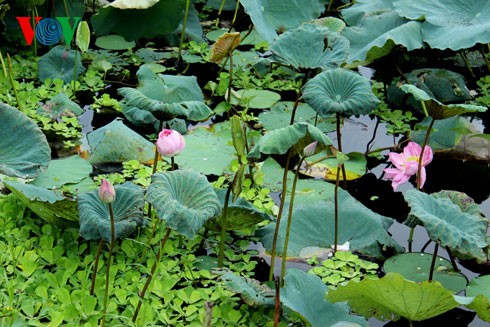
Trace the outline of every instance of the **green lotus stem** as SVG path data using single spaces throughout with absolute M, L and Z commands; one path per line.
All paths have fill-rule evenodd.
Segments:
M 425 252 L 425 251 L 428 246 L 432 241 L 430 238 L 423 246 L 420 251 L 421 252 Z
M 218 11 L 216 25 L 214 26 L 218 27 L 220 19 L 221 14 L 223 10 L 226 0 L 222 0 Z
M 77 58 L 78 60 L 78 50 L 75 50 L 75 59 L 74 68 L 73 85 L 73 94 L 75 94 L 76 90 L 77 71 L 78 65 Z
M 102 250 L 103 242 L 102 237 L 99 242 L 99 243 L 96 255 L 94 269 L 92 277 L 91 284 L 90 295 L 94 295 L 94 290 L 96 281 L 96 277 L 98 269 L 98 267 L 100 256 Z
M 140 298 L 135 311 L 132 318 L 132 322 L 135 323 L 142 305 L 142 302 L 144 298 L 152 279 L 154 275 L 161 256 L 161 253 L 169 237 L 171 230 L 170 228 L 167 228 L 166 233 L 163 239 L 162 240 L 158 251 L 154 262 L 152 266 L 150 274 L 147 279 L 145 284 L 140 294 Z
M 408 252 L 412 252 L 412 249 L 413 239 L 415 227 L 411 227 L 410 230 L 410 232 L 408 240 Z
M 437 241 L 435 244 L 434 252 L 432 258 L 429 275 L 428 281 L 431 282 L 432 282 L 433 278 L 433 276 L 435 265 L 436 260 L 439 246 L 439 244 Z
M 279 229 L 280 224 L 283 211 L 287 195 L 287 175 L 289 168 L 290 160 L 292 155 L 292 151 L 290 148 L 287 153 L 287 157 L 284 169 L 282 182 L 281 199 L 279 206 L 278 216 L 277 217 L 273 240 L 271 254 L 270 270 L 269 275 L 269 280 L 272 281 L 274 277 L 274 271 L 276 252 L 276 248 Z
M 175 169 L 175 161 L 174 157 L 171 157 L 171 171 L 174 171 Z
M 335 0 L 330 0 L 329 3 L 327 10 L 327 14 L 330 13 L 331 9 L 331 7 L 332 5 Z
M 341 152 L 342 152 L 341 133 L 340 126 L 340 122 L 341 118 L 340 113 L 337 113 L 336 116 L 336 130 L 338 146 L 338 151 Z M 346 189 L 347 188 L 346 173 L 345 166 L 342 162 L 341 167 L 343 179 L 344 188 Z
M 292 222 L 293 209 L 297 182 L 299 175 L 300 168 L 305 158 L 306 157 L 301 157 L 301 158 L 296 168 L 292 186 L 290 203 L 289 204 L 288 215 L 285 238 L 284 242 L 283 251 L 281 258 L 281 284 L 284 284 L 284 279 L 286 267 L 287 257 L 287 252 L 289 240 L 291 224 Z
M 231 94 L 233 78 L 233 61 L 231 52 L 228 56 L 229 60 L 229 81 L 227 98 L 227 102 L 230 103 L 231 103 Z
M 182 48 L 185 36 L 186 27 L 188 18 L 190 4 L 190 0 L 186 0 L 186 4 L 183 22 L 183 25 L 181 35 L 178 52 L 178 62 L 180 63 L 182 59 L 181 52 L 182 52 Z
M 484 47 L 482 45 L 480 48 L 480 52 L 486 64 L 488 72 L 490 73 L 490 63 L 487 57 L 487 56 L 484 51 Z
M 233 27 L 235 23 L 239 7 L 240 3 L 240 0 L 237 0 L 236 3 L 236 5 L 234 14 L 231 24 L 229 31 L 230 29 L 230 32 Z
M 449 247 L 450 246 L 445 246 L 445 248 L 447 252 L 453 268 L 454 270 L 454 271 L 458 272 L 461 270 L 458 267 L 453 255 Z
M 70 17 L 68 9 L 66 2 L 66 0 L 63 0 L 64 9 L 65 11 L 66 17 Z
M 421 105 L 423 109 L 425 116 L 427 117 L 429 116 L 425 103 L 425 101 L 421 101 Z
M 274 327 L 278 327 L 279 326 L 280 312 L 280 307 L 281 309 L 280 302 L 280 282 L 279 278 L 276 277 L 275 280 L 275 297 L 274 316 Z
M 220 233 L 220 242 L 218 258 L 218 267 L 223 267 L 224 252 L 224 248 L 226 235 L 226 229 L 225 227 L 228 216 L 228 203 L 233 185 L 235 183 L 237 176 L 237 174 L 235 174 L 233 181 L 228 187 L 226 192 L 224 205 L 223 210 L 222 219 L 220 223 L 221 230 Z
M 17 102 L 17 106 L 21 112 L 22 110 L 23 112 L 23 108 L 21 103 L 20 100 L 15 83 L 15 81 L 13 77 L 13 71 L 12 66 L 11 59 L 8 53 L 7 54 L 8 69 L 9 71 L 10 81 L 12 85 L 12 90 L 13 88 L 14 94 Z
M 31 22 L 31 26 L 35 27 L 35 16 L 37 16 L 37 9 L 34 5 L 34 10 L 32 11 Z M 37 57 L 37 41 L 36 37 L 33 37 L 33 42 L 34 42 L 33 46 L 34 56 Z
M 424 152 L 425 148 L 429 142 L 429 139 L 432 128 L 435 122 L 435 118 L 432 118 L 429 124 L 424 140 L 422 147 L 421 146 L 421 151 L 419 159 L 417 174 L 418 177 L 417 182 L 417 189 L 421 190 L 421 177 L 420 179 Z
M 338 226 L 339 218 L 338 207 L 339 209 L 338 200 L 338 191 L 340 179 L 340 168 L 338 164 L 337 169 L 336 178 L 336 182 L 334 190 L 334 244 L 333 253 L 334 255 L 337 251 L 338 239 Z
M 106 274 L 105 289 L 104 298 L 103 311 L 100 326 L 103 327 L 105 324 L 107 309 L 108 296 L 109 288 L 110 270 L 112 259 L 113 250 L 115 241 L 115 220 L 113 210 L 112 203 L 108 203 L 111 225 L 111 237 L 108 257 L 107 262 Z
M 299 101 L 302 93 L 300 88 L 297 93 L 297 96 L 295 100 L 291 115 L 290 124 L 290 125 L 294 124 L 295 116 L 297 109 L 299 105 Z
M 6 67 L 3 57 L 1 50 L 0 53 L 0 63 L 2 66 L 3 74 L 4 72 L 4 77 L 8 77 L 7 67 Z
M 475 75 L 471 67 L 467 57 L 466 58 L 466 54 L 462 51 L 459 52 L 459 53 L 463 60 L 468 70 L 473 78 L 475 78 Z

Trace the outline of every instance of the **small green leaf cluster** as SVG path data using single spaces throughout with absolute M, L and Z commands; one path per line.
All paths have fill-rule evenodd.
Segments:
M 112 98 L 111 97 L 108 93 L 104 93 L 100 98 L 98 98 L 94 96 L 94 103 L 92 104 L 92 108 L 96 109 L 105 108 L 103 107 L 110 108 L 111 108 L 119 112 L 123 111 L 122 110 L 121 106 L 117 100 Z
M 481 95 L 479 97 L 475 98 L 475 101 L 480 105 L 486 106 L 490 106 L 490 74 L 479 79 L 477 82 L 479 89 Z
M 344 252 L 338 250 L 332 258 L 322 261 L 321 265 L 313 268 L 307 272 L 318 276 L 328 285 L 336 286 L 350 280 L 359 281 L 367 277 L 377 277 L 378 264 L 360 259 L 358 256 L 348 251 Z

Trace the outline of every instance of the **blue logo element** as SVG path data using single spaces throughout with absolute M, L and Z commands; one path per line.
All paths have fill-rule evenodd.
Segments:
M 39 42 L 44 45 L 53 45 L 59 43 L 62 35 L 62 27 L 60 23 L 55 19 L 49 18 L 45 18 L 40 20 L 36 27 L 35 31 L 36 37 Z

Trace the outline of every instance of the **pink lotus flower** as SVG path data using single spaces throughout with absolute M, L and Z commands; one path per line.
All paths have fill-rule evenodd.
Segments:
M 388 168 L 384 169 L 385 174 L 384 178 L 387 179 L 392 180 L 392 186 L 395 191 L 399 185 L 408 181 L 410 177 L 417 174 L 418 170 L 418 165 L 420 160 L 421 148 L 416 142 L 409 142 L 407 146 L 404 148 L 402 153 L 389 152 L 389 159 L 396 168 Z M 424 167 L 428 165 L 433 160 L 433 153 L 431 148 L 427 145 L 424 150 L 422 160 L 421 175 L 416 177 L 420 179 L 420 188 L 422 188 L 426 179 L 426 172 Z
M 99 195 L 99 198 L 105 203 L 111 203 L 115 200 L 116 194 L 114 187 L 108 180 L 104 179 L 102 179 L 101 184 L 98 191 Z
M 177 131 L 168 129 L 163 129 L 159 134 L 158 140 L 156 142 L 157 149 L 160 154 L 165 157 L 172 157 L 178 155 L 184 148 L 186 144 L 183 136 Z

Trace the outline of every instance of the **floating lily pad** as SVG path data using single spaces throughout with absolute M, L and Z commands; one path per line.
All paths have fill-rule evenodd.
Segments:
M 231 101 L 232 105 L 238 105 L 254 109 L 264 109 L 269 108 L 273 105 L 280 100 L 281 96 L 277 93 L 272 91 L 265 90 L 251 89 L 237 90 L 235 95 L 232 92 Z
M 207 220 L 218 215 L 222 209 L 218 198 L 213 188 L 204 175 L 188 170 L 179 170 L 162 173 L 153 174 L 151 183 L 147 191 L 146 198 L 155 208 L 159 218 L 165 220 L 168 227 L 187 237 L 192 239 Z
M 263 125 L 265 129 L 270 130 L 288 126 L 290 122 L 294 102 L 281 101 L 273 105 L 269 111 L 265 111 L 259 114 L 259 120 Z M 315 121 L 317 122 L 316 126 L 325 133 L 335 131 L 336 126 L 335 117 L 323 118 L 319 116 L 316 111 L 307 104 L 302 102 L 300 102 L 296 111 L 295 118 L 295 122 L 305 122 L 314 125 Z
M 0 103 L 0 146 L 1 150 L 0 159 L 0 172 L 5 175 L 23 178 L 33 178 L 38 175 L 40 171 L 46 169 L 49 163 L 51 156 L 51 150 L 46 137 L 33 120 L 30 119 L 17 109 L 5 104 Z
M 44 105 L 38 109 L 38 112 L 45 114 L 49 116 L 53 119 L 57 119 L 63 116 L 79 116 L 84 112 L 82 108 L 76 103 L 72 101 L 67 97 L 65 93 L 60 93 L 55 96 Z
M 87 178 L 92 171 L 92 165 L 86 160 L 76 155 L 69 157 L 53 160 L 50 163 L 46 171 L 40 173 L 36 179 L 31 183 L 34 185 L 50 189 L 58 189 L 67 184 L 76 184 Z
M 143 212 L 144 196 L 143 190 L 139 187 L 129 182 L 122 185 L 115 185 L 116 197 L 112 205 L 114 214 L 115 226 L 115 238 L 118 239 L 127 237 L 134 233 L 138 228 L 144 224 L 144 216 Z M 87 240 L 98 240 L 102 239 L 108 243 L 111 239 L 111 225 L 109 208 L 107 204 L 101 201 L 97 190 L 90 191 L 79 196 L 78 208 L 80 216 L 80 235 Z
M 111 34 L 113 35 L 100 36 L 96 40 L 94 44 L 100 48 L 108 50 L 126 50 L 134 48 L 137 44 L 133 41 L 126 41 L 123 36 Z
M 400 274 L 407 279 L 412 281 L 419 282 L 428 281 L 432 259 L 432 255 L 429 253 L 403 253 L 394 256 L 385 261 L 383 265 L 384 272 L 395 272 Z M 452 291 L 456 294 L 466 288 L 467 280 L 465 276 L 459 272 L 454 271 L 453 267 L 450 261 L 441 257 L 437 257 L 436 260 L 434 270 L 433 280 L 440 282 L 444 287 Z
M 490 322 L 490 275 L 486 275 L 473 278 L 466 289 L 466 296 L 475 297 L 474 301 L 469 305 L 467 307 L 477 312 L 479 318 L 487 322 Z
M 388 273 L 383 278 L 377 279 L 365 279 L 360 282 L 351 281 L 346 285 L 341 285 L 336 289 L 330 290 L 327 295 L 327 299 L 334 302 L 339 302 L 347 301 L 354 311 L 366 317 L 373 316 L 379 320 L 396 320 L 401 316 L 412 321 L 419 321 L 431 318 L 448 311 L 462 304 L 470 304 L 473 299 L 456 296 L 449 290 L 445 288 L 438 282 L 427 282 L 417 283 L 405 279 L 400 275 L 396 273 Z
M 88 161 L 92 164 L 116 162 L 120 163 L 131 160 L 137 160 L 141 162 L 148 163 L 152 162 L 154 158 L 154 149 L 155 145 L 144 138 L 123 124 L 121 120 L 116 119 L 110 123 L 86 135 L 91 149 L 91 153 Z
M 40 81 L 43 82 L 47 79 L 60 79 L 67 83 L 71 82 L 74 78 L 78 80 L 78 77 L 84 70 L 81 60 L 81 56 L 77 55 L 75 50 L 67 50 L 64 46 L 58 45 L 50 50 L 50 51 L 41 57 L 38 63 L 38 73 Z M 74 73 L 76 68 L 76 74 Z
M 348 241 L 350 245 L 350 249 L 371 257 L 383 258 L 383 248 L 398 252 L 402 251 L 402 247 L 394 240 L 390 236 L 387 231 L 393 222 L 391 218 L 385 217 L 373 212 L 356 200 L 345 191 L 340 190 L 339 195 L 339 218 L 338 243 L 342 244 Z M 334 204 L 332 198 L 327 202 L 322 202 L 310 205 L 301 205 L 294 208 L 288 248 L 288 257 L 300 257 L 301 250 L 307 247 L 315 246 L 327 248 L 334 244 Z M 257 233 L 266 249 L 271 249 L 275 227 L 275 222 L 257 231 Z M 276 252 L 282 254 L 286 228 L 285 224 L 280 224 Z
M 77 205 L 77 202 L 71 199 L 65 198 L 61 192 L 50 190 L 30 184 L 26 184 L 13 181 L 4 181 L 4 183 L 15 195 L 26 206 L 42 219 L 49 223 L 62 226 L 70 226 L 79 220 Z

